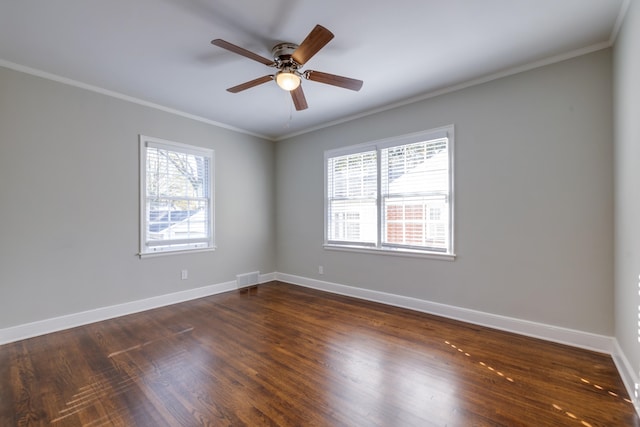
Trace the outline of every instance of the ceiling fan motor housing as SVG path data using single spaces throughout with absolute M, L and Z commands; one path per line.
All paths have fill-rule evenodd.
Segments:
M 291 58 L 292 55 L 298 47 L 298 45 L 293 43 L 284 42 L 276 45 L 272 48 L 272 53 L 274 60 L 278 63 L 282 63 L 286 65 L 293 65 L 294 62 Z M 300 64 L 295 64 L 296 68 Z

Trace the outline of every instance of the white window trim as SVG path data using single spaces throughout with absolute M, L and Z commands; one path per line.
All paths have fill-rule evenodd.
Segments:
M 455 248 L 455 219 L 454 152 L 454 124 L 425 131 L 413 133 L 325 151 L 324 156 L 324 190 L 323 194 L 324 200 L 324 249 L 330 250 L 411 257 L 425 258 L 452 261 L 456 259 Z M 382 149 L 394 146 L 435 139 L 448 137 L 449 187 L 449 201 L 450 207 L 448 211 L 450 228 L 449 226 L 450 251 L 445 253 L 419 249 L 394 248 L 381 245 L 382 227 L 382 221 L 378 220 L 378 242 L 374 246 L 346 244 L 341 244 L 337 242 L 330 242 L 328 237 L 328 162 L 329 158 L 353 154 L 369 150 L 376 150 L 379 156 Z M 381 193 L 380 189 L 381 181 L 380 159 L 378 157 L 378 215 L 380 215 Z
M 216 250 L 215 241 L 215 223 L 214 219 L 215 211 L 215 189 L 214 184 L 215 162 L 215 154 L 214 150 L 181 143 L 139 134 L 139 184 L 140 182 L 139 193 L 140 198 L 139 205 L 139 252 L 137 255 L 141 258 L 212 251 Z M 204 239 L 199 242 L 189 242 L 185 243 L 183 248 L 177 247 L 164 249 L 156 251 L 145 250 L 146 233 L 146 173 L 147 147 L 151 147 L 162 148 L 175 151 L 180 151 L 185 153 L 208 157 L 210 159 L 209 170 L 209 199 L 210 203 L 209 220 L 209 225 L 210 235 L 208 239 Z M 181 244 L 176 241 L 175 244 Z
M 413 258 L 420 258 L 441 260 L 450 261 L 454 261 L 456 257 L 455 253 L 444 253 L 420 250 L 409 250 L 403 249 L 393 250 L 386 247 L 382 248 L 379 248 L 360 246 L 342 245 L 325 243 L 323 249 L 335 251 L 360 253 L 371 254 L 395 256 Z

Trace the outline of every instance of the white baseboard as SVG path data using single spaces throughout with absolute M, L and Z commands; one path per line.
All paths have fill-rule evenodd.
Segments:
M 612 355 L 615 364 L 631 399 L 637 412 L 640 416 L 640 388 L 640 379 L 637 372 L 633 369 L 631 364 L 626 357 L 617 340 L 614 340 L 614 351 Z
M 276 280 L 316 289 L 418 311 L 510 332 L 590 350 L 610 354 L 615 352 L 614 338 L 606 336 L 524 320 L 467 309 L 394 294 L 349 286 L 281 273 L 276 273 Z
M 113 318 L 174 304 L 238 289 L 235 280 L 226 282 L 149 298 L 95 309 L 15 326 L 0 330 L 0 345 L 54 332 Z M 259 282 L 263 283 L 275 280 L 275 273 L 259 275 Z
M 277 280 L 276 278 L 276 274 L 278 273 L 273 272 L 271 273 L 260 274 L 260 283 L 266 283 L 268 282 Z

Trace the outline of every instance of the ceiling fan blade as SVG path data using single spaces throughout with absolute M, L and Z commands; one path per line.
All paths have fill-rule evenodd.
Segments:
M 332 32 L 320 25 L 316 25 L 299 46 L 292 55 L 293 60 L 300 65 L 304 64 L 329 42 L 335 36 Z
M 250 51 L 221 39 L 215 39 L 210 42 L 214 45 L 243 56 L 253 60 L 264 64 L 268 66 L 274 66 L 275 62 L 271 59 L 266 58 Z
M 303 74 L 306 79 L 339 87 L 355 91 L 359 91 L 363 85 L 363 81 L 346 77 L 336 75 L 312 70 L 308 70 Z
M 295 89 L 291 91 L 290 91 L 292 98 L 294 104 L 297 111 L 299 111 L 307 109 L 308 107 L 304 93 L 302 89 L 302 84 Z
M 233 93 L 237 93 L 256 86 L 273 80 L 274 76 L 272 75 L 267 75 L 241 84 L 227 89 L 227 91 Z

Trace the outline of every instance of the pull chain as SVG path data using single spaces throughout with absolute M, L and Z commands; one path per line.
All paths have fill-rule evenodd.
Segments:
M 289 107 L 289 117 L 283 127 L 285 129 L 289 129 L 293 119 L 293 102 L 292 102 L 290 94 L 288 92 L 286 93 Z

